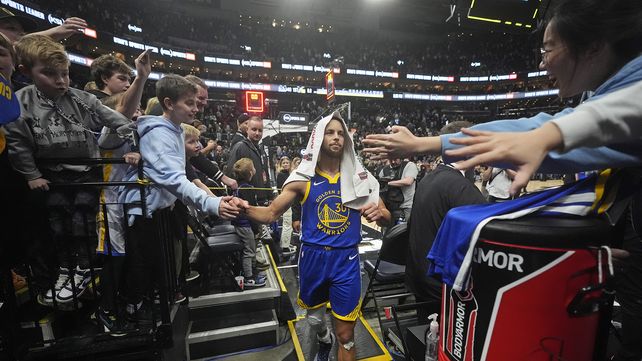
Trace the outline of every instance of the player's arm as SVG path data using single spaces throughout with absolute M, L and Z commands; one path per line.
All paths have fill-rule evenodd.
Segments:
M 380 226 L 385 226 L 390 224 L 391 220 L 391 215 L 389 211 L 386 207 L 383 201 L 379 198 L 378 204 L 370 203 L 365 206 L 361 209 L 361 214 L 370 222 L 376 222 Z
M 295 201 L 300 197 L 304 195 L 306 188 L 306 182 L 300 181 L 295 181 L 287 184 L 282 190 L 281 194 L 272 201 L 270 205 L 266 207 L 250 206 L 246 209 L 246 214 L 249 219 L 255 222 L 264 224 L 273 222 L 279 218 L 291 205 Z

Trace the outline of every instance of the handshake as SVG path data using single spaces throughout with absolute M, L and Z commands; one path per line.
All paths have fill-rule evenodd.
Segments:
M 219 205 L 219 217 L 226 219 L 233 219 L 237 218 L 239 214 L 244 213 L 250 206 L 248 202 L 244 200 L 237 197 L 229 196 L 223 196 Z

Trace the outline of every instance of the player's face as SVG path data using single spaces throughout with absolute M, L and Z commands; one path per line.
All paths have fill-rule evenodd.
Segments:
M 334 157 L 341 157 L 343 151 L 345 136 L 343 127 L 340 121 L 333 119 L 327 124 L 324 135 L 324 140 L 322 146 L 322 151 L 327 155 Z

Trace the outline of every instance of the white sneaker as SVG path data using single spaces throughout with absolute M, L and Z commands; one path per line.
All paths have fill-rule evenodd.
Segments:
M 51 289 L 47 290 L 43 297 L 43 301 L 44 305 L 49 305 L 53 304 L 53 299 L 60 291 L 63 288 L 68 284 L 69 280 L 69 269 L 60 267 L 59 274 L 53 290 Z
M 73 292 L 75 286 L 76 298 L 81 296 L 87 288 L 91 280 L 91 274 L 89 269 L 80 269 L 78 266 L 74 272 L 73 277 L 70 278 L 70 282 L 67 282 L 63 288 L 57 293 L 56 297 L 56 301 L 61 303 L 65 303 L 69 302 L 73 300 L 74 293 Z

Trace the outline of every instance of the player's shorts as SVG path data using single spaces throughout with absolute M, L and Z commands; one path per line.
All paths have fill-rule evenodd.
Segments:
M 358 247 L 344 248 L 333 248 L 315 245 L 303 244 L 301 248 L 299 262 L 299 293 L 297 302 L 300 307 L 307 309 L 313 309 L 325 306 L 329 300 L 334 317 L 346 321 L 355 321 L 359 315 L 361 300 L 361 281 Z

